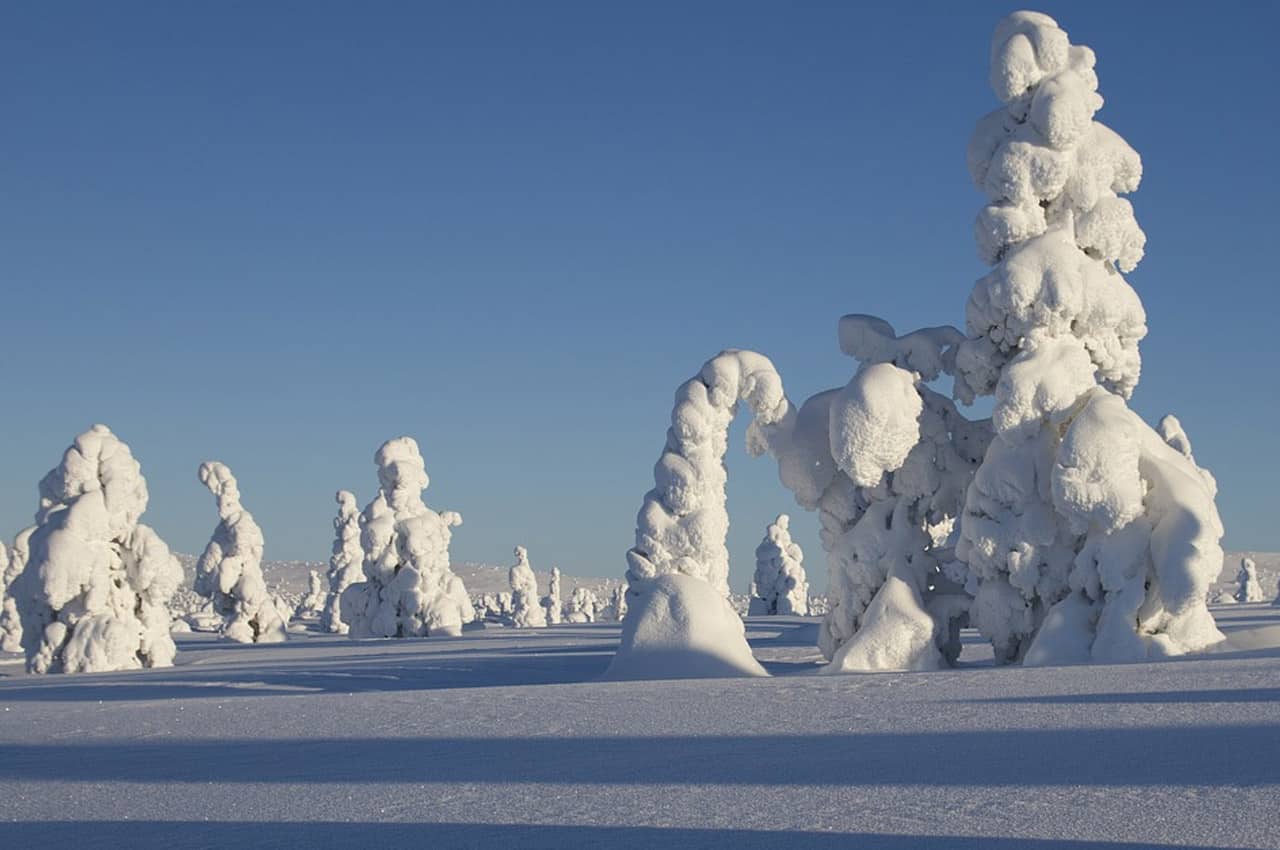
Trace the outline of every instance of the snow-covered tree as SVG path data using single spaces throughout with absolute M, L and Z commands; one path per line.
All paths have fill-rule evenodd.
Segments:
M 561 593 L 561 572 L 558 567 L 553 567 L 551 573 L 548 596 L 542 601 L 546 612 L 547 623 L 551 625 L 559 624 L 562 620 L 563 605 Z
M 225 638 L 242 643 L 267 643 L 284 641 L 286 637 L 287 612 L 282 617 L 274 596 L 268 591 L 261 568 L 264 546 L 263 534 L 253 517 L 241 504 L 237 481 L 227 465 L 215 461 L 201 463 L 198 471 L 199 479 L 215 497 L 220 521 L 196 565 L 194 587 L 196 592 L 211 601 L 214 612 L 223 619 L 221 633 Z
M 293 613 L 294 618 L 307 618 L 319 616 L 324 608 L 327 595 L 324 581 L 319 572 L 312 570 L 309 574 L 308 590 L 297 605 Z
M 621 622 L 625 619 L 627 612 L 627 602 L 625 589 L 622 587 L 615 587 L 610 597 L 610 602 L 608 606 L 608 614 L 615 622 Z
M 35 530 L 34 526 L 23 530 L 17 536 L 0 573 L 0 580 L 3 584 L 0 600 L 0 650 L 8 652 L 22 652 L 22 622 L 13 593 L 16 587 L 17 580 L 24 570 L 28 557 L 30 535 Z
M 354 494 L 345 490 L 339 490 L 335 498 L 340 510 L 333 521 L 336 536 L 332 546 L 328 575 L 329 590 L 321 617 L 321 629 L 326 632 L 344 634 L 348 633 L 348 626 L 341 618 L 340 597 L 347 587 L 363 579 L 363 551 L 361 547 L 360 514 Z
M 147 506 L 148 491 L 138 463 L 127 446 L 105 426 L 97 425 L 77 437 L 58 465 L 39 484 L 40 504 L 33 527 L 20 536 L 26 550 L 22 574 L 14 580 L 13 595 L 22 623 L 22 643 L 29 671 L 37 673 L 88 672 L 171 666 L 177 650 L 170 635 L 169 601 L 182 579 L 181 566 L 155 531 L 139 521 Z
M 1126 401 L 1139 380 L 1139 343 L 1147 331 L 1141 301 L 1122 276 L 1141 260 L 1146 242 L 1129 202 L 1119 196 L 1137 189 L 1142 173 L 1141 158 L 1117 133 L 1092 119 L 1102 105 L 1092 50 L 1075 45 L 1048 15 L 1018 11 L 998 23 L 992 42 L 991 84 L 1003 105 L 979 122 L 969 147 L 969 170 L 988 200 L 975 225 L 980 255 L 995 268 L 975 284 L 966 309 L 967 337 L 956 350 L 958 398 L 994 395 L 994 438 L 968 491 L 956 553 L 968 565 L 972 623 L 993 643 L 998 661 L 1034 664 L 1132 660 L 1198 651 L 1222 639 L 1205 602 L 1207 588 L 1221 567 L 1221 524 L 1214 503 L 1216 484 L 1194 461 L 1186 435 L 1174 418 L 1164 420 L 1159 434 L 1128 409 Z
M 452 528 L 461 524 L 463 518 L 454 511 L 436 512 L 423 503 L 421 494 L 430 482 L 417 443 L 408 436 L 386 441 L 375 454 L 380 490 L 361 515 L 364 581 L 352 584 L 341 593 L 341 620 L 349 625 L 352 637 L 390 637 L 460 635 L 463 624 L 473 621 L 475 612 L 461 579 L 451 569 L 448 551 Z
M 792 540 L 789 531 L 789 516 L 781 513 L 767 528 L 766 535 L 756 550 L 756 571 L 752 582 L 749 613 L 753 615 L 807 615 L 808 584 L 803 565 L 803 553 L 799 545 Z
M 1237 602 L 1250 603 L 1265 601 L 1265 594 L 1258 576 L 1254 560 L 1246 556 L 1241 559 L 1240 566 L 1237 576 L 1237 589 L 1234 597 Z
M 527 551 L 524 546 L 516 546 L 514 550 L 516 562 L 510 569 L 509 574 L 513 608 L 511 625 L 516 628 L 542 627 L 547 625 L 546 613 L 539 600 L 536 575 L 529 563 Z
M 576 586 L 571 594 L 567 607 L 565 620 L 570 623 L 586 623 L 595 622 L 597 609 L 599 604 L 595 593 L 590 588 L 583 586 Z

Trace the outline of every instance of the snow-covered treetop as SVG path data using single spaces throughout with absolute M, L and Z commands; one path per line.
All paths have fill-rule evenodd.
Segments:
M 51 515 L 63 509 L 82 495 L 93 492 L 100 493 L 108 539 L 117 539 L 136 526 L 148 503 L 148 491 L 140 467 L 127 446 L 114 435 L 106 425 L 96 424 L 89 430 L 79 435 L 65 452 L 61 463 L 47 474 L 39 484 L 40 508 L 35 518 L 38 525 L 43 525 Z
M 240 499 L 237 480 L 229 468 L 223 463 L 216 461 L 205 461 L 198 469 L 199 479 L 215 497 L 220 518 L 229 523 L 239 514 L 244 512 Z
M 421 492 L 429 486 L 429 477 L 425 469 L 425 464 L 415 439 L 405 436 L 386 441 L 376 452 L 375 457 L 381 490 L 392 510 L 399 514 L 410 505 L 421 502 Z

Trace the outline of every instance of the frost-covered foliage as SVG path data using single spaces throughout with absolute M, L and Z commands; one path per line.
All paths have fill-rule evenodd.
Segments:
M 17 580 L 24 570 L 28 558 L 30 534 L 36 529 L 30 526 L 18 534 L 11 549 L 0 565 L 0 621 L 0 650 L 7 652 L 22 652 L 22 624 L 14 594 Z
M 768 450 L 778 461 L 780 478 L 803 508 L 818 511 L 829 569 L 828 608 L 818 637 L 832 672 L 867 670 L 935 669 L 953 661 L 959 654 L 959 633 L 969 598 L 952 578 L 954 557 L 942 539 L 962 506 L 964 491 L 990 438 L 990 423 L 965 420 L 951 401 L 926 385 L 954 371 L 954 352 L 964 335 L 950 327 L 927 328 L 898 336 L 890 324 L 873 316 L 851 315 L 841 317 L 838 333 L 841 350 L 862 362 L 846 387 L 817 393 L 774 425 L 753 428 L 750 435 L 754 451 Z
M 551 573 L 548 596 L 543 600 L 543 606 L 545 610 L 547 623 L 553 626 L 562 622 L 563 608 L 561 584 L 561 572 L 558 567 L 553 567 Z
M 1246 556 L 1242 558 L 1237 576 L 1237 589 L 1234 597 L 1237 602 L 1249 603 L 1265 601 L 1265 594 L 1257 573 L 1256 565 L 1253 559 Z
M 744 623 L 722 594 L 707 582 L 678 571 L 634 582 L 628 592 L 631 597 L 630 610 L 623 624 L 620 647 L 604 677 L 608 679 L 658 679 L 763 676 L 768 675 L 754 658 L 746 641 Z
M 967 493 L 956 553 L 968 566 L 972 622 L 993 644 L 998 660 L 1034 664 L 1132 660 L 1198 651 L 1222 639 L 1205 604 L 1206 590 L 1221 566 L 1221 525 L 1214 503 L 1216 484 L 1194 461 L 1185 433 L 1171 416 L 1153 431 L 1125 403 L 1140 378 L 1139 342 L 1146 333 L 1143 305 L 1122 275 L 1142 259 L 1145 237 L 1124 194 L 1136 190 L 1142 174 L 1140 157 L 1118 134 L 1092 119 L 1102 105 L 1091 49 L 1072 44 L 1051 17 L 1019 11 L 999 22 L 992 41 L 991 83 L 1003 106 L 980 121 L 969 146 L 970 174 L 988 198 L 975 226 L 980 255 L 995 268 L 975 284 L 966 309 L 967 338 L 957 348 L 957 398 L 993 395 L 995 437 Z
M 767 527 L 766 536 L 756 550 L 756 569 L 751 588 L 750 615 L 806 615 L 808 611 L 808 582 L 803 566 L 803 553 L 799 545 L 792 540 L 789 531 L 789 515 L 781 514 Z
M 346 634 L 349 630 L 341 615 L 341 597 L 346 588 L 363 579 L 363 551 L 361 547 L 360 515 L 355 495 L 344 489 L 336 493 L 335 499 L 339 507 L 337 515 L 333 521 L 335 536 L 329 561 L 328 577 L 329 589 L 321 619 L 321 630 L 332 633 Z
M 90 672 L 171 666 L 177 650 L 169 634 L 170 623 L 169 602 L 182 579 L 181 566 L 157 534 L 139 521 L 147 506 L 148 493 L 144 477 L 128 446 L 101 424 L 77 437 L 58 465 L 39 484 L 40 504 L 34 527 L 21 534 L 17 548 L 24 568 L 11 589 L 22 624 L 22 644 L 29 671 L 37 673 Z
M 595 592 L 590 588 L 583 586 L 577 586 L 572 592 L 567 606 L 566 619 L 568 623 L 586 623 L 595 622 L 600 605 Z
M 292 615 L 298 619 L 318 617 L 324 609 L 327 596 L 324 581 L 319 572 L 312 570 L 309 574 L 308 592 L 300 599 Z
M 426 506 L 420 495 L 430 482 L 416 441 L 406 436 L 384 442 L 375 455 L 381 490 L 361 515 L 364 581 L 352 584 L 343 591 L 340 601 L 342 621 L 348 624 L 352 637 L 391 637 L 459 635 L 463 624 L 473 621 L 475 612 L 461 579 L 451 570 L 448 550 L 452 528 L 462 523 L 460 514 L 450 511 L 438 513 Z
M 215 497 L 220 521 L 196 565 L 194 588 L 198 593 L 211 601 L 214 612 L 224 620 L 220 632 L 225 638 L 242 643 L 272 643 L 286 640 L 287 611 L 283 617 L 266 585 L 261 568 L 264 546 L 263 534 L 253 517 L 241 504 L 237 481 L 227 465 L 215 461 L 202 463 L 198 471 L 199 479 Z
M 514 550 L 516 562 L 510 569 L 509 574 L 513 609 L 511 619 L 511 625 L 516 628 L 542 627 L 547 625 L 546 613 L 539 599 L 536 576 L 529 562 L 527 551 L 524 546 L 516 546 Z
M 728 527 L 725 492 L 726 470 L 724 463 L 729 426 L 741 402 L 746 401 L 756 421 L 768 425 L 781 419 L 789 409 L 780 378 L 769 359 L 755 352 L 729 350 L 708 361 L 697 375 L 678 388 L 663 453 L 655 467 L 655 487 L 645 495 L 637 520 L 636 545 L 627 552 L 627 580 L 632 583 L 672 572 L 700 578 L 722 595 L 728 596 L 728 555 L 725 543 Z

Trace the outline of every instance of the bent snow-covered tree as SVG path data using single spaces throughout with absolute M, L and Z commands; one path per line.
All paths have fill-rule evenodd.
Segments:
M 746 643 L 743 623 L 729 603 L 725 453 L 729 427 L 742 401 L 748 405 L 756 422 L 765 425 L 777 423 L 790 409 L 780 379 L 770 360 L 756 352 L 729 350 L 708 361 L 696 376 L 678 388 L 664 450 L 655 468 L 655 487 L 645 495 L 637 520 L 636 545 L 627 552 L 628 608 L 620 649 L 609 671 L 616 678 L 699 675 L 765 675 Z
M 393 637 L 459 635 L 463 625 L 474 620 L 475 612 L 461 579 L 451 571 L 449 556 L 451 529 L 462 523 L 460 514 L 450 511 L 438 513 L 424 504 L 421 493 L 430 483 L 417 442 L 406 436 L 386 441 L 375 454 L 380 490 L 361 516 L 364 581 L 352 584 L 343 591 L 340 602 L 342 618 L 353 637 Z
M 963 502 L 964 491 L 989 440 L 990 424 L 966 420 L 951 401 L 926 385 L 946 374 L 954 374 L 954 351 L 964 335 L 950 327 L 927 328 L 899 336 L 887 322 L 869 315 L 846 315 L 839 320 L 838 334 L 841 350 L 862 363 L 845 387 L 818 393 L 775 424 L 751 428 L 752 451 L 768 451 L 778 460 L 780 479 L 802 507 L 819 512 L 820 538 L 829 563 L 828 609 L 819 633 L 819 648 L 831 662 L 827 672 L 936 669 L 954 661 L 960 652 L 959 633 L 970 599 L 955 579 L 958 569 L 945 537 Z
M 171 618 L 168 605 L 182 578 L 181 566 L 157 534 L 139 521 L 148 503 L 148 491 L 138 463 L 126 445 L 100 424 L 77 437 L 60 462 L 39 484 L 40 504 L 34 527 L 20 535 L 20 545 L 26 548 L 23 572 L 14 580 L 13 595 L 22 623 L 22 643 L 29 671 L 37 673 L 90 672 L 170 666 L 177 651 L 169 632 Z
M 803 566 L 803 551 L 790 537 L 788 515 L 782 513 L 767 528 L 766 535 L 756 550 L 756 570 L 752 581 L 749 615 L 806 615 L 808 611 L 808 582 Z
M 979 253 L 994 269 L 974 285 L 966 310 L 967 337 L 956 350 L 958 398 L 994 394 L 994 439 L 973 479 L 961 519 L 957 555 L 968 565 L 972 623 L 993 643 L 998 661 L 1034 664 L 1133 660 L 1199 651 L 1222 639 L 1204 600 L 1222 562 L 1215 481 L 1195 463 L 1182 428 L 1170 417 L 1156 433 L 1125 404 L 1138 381 L 1145 315 L 1139 298 L 1123 277 L 1143 256 L 1145 240 L 1129 202 L 1119 196 L 1137 189 L 1142 173 L 1140 157 L 1117 133 L 1092 118 L 1102 105 L 1091 49 L 1073 44 L 1052 18 L 1035 12 L 1016 12 L 998 23 L 992 42 L 990 82 L 1003 105 L 978 123 L 967 156 L 972 177 L 989 199 L 975 224 Z
M 1234 598 L 1238 602 L 1249 603 L 1265 601 L 1265 594 L 1257 573 L 1255 560 L 1247 556 L 1242 558 L 1237 576 L 1237 590 Z
M 361 545 L 360 513 L 354 494 L 345 490 L 339 490 L 335 498 L 340 510 L 334 520 L 335 538 L 332 548 L 328 572 L 329 590 L 321 617 L 321 629 L 326 632 L 344 634 L 348 633 L 348 626 L 341 618 L 340 598 L 347 587 L 363 579 L 363 552 Z
M 213 610 L 223 621 L 220 631 L 223 637 L 241 643 L 269 643 L 285 641 L 287 617 L 282 617 L 275 600 L 268 590 L 261 569 L 264 546 L 263 534 L 253 517 L 241 504 L 237 481 L 227 465 L 215 461 L 201 463 L 198 471 L 199 479 L 215 497 L 220 521 L 197 563 L 194 585 L 195 592 L 211 601 Z
M 529 562 L 526 547 L 516 546 L 514 550 L 516 562 L 509 570 L 509 582 L 511 589 L 513 609 L 511 625 L 516 628 L 543 627 L 547 625 L 546 614 L 538 595 L 537 578 Z

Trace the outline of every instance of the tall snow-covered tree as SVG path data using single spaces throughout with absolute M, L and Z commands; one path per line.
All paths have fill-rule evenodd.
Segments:
M 318 571 L 310 570 L 308 580 L 308 590 L 298 603 L 293 613 L 294 618 L 307 618 L 319 616 L 323 611 L 327 595 L 325 588 L 325 582 Z
M 1093 118 L 1101 106 L 1093 50 L 1072 43 L 1052 18 L 1035 12 L 1016 12 L 998 23 L 992 40 L 990 81 L 1003 106 L 979 121 L 967 153 L 972 177 L 988 199 L 975 224 L 980 256 L 995 268 L 975 284 L 966 309 L 967 338 L 957 348 L 957 396 L 994 395 L 994 438 L 970 487 L 959 525 L 958 555 L 968 566 L 972 622 L 994 646 L 998 660 L 1034 664 L 1132 660 L 1198 651 L 1222 639 L 1205 603 L 1206 590 L 1220 568 L 1222 527 L 1214 503 L 1216 484 L 1194 461 L 1186 435 L 1175 420 L 1166 420 L 1157 434 L 1125 404 L 1139 379 L 1139 342 L 1147 332 L 1142 304 L 1124 277 L 1143 257 L 1145 238 L 1124 195 L 1137 189 L 1143 171 L 1139 155 L 1116 133 Z
M 155 531 L 139 521 L 147 506 L 148 492 L 139 464 L 128 447 L 105 426 L 97 425 L 77 437 L 58 465 L 39 484 L 40 504 L 34 527 L 20 535 L 20 545 L 27 549 L 22 572 L 14 582 L 13 595 L 22 623 L 22 643 L 29 671 L 37 673 L 90 672 L 171 666 L 177 650 L 170 635 L 169 602 L 182 579 L 181 566 Z
M 225 464 L 215 461 L 201 463 L 198 472 L 199 479 L 215 497 L 220 520 L 196 565 L 194 588 L 197 593 L 211 601 L 214 612 L 223 619 L 221 634 L 227 639 L 242 643 L 272 643 L 286 640 L 287 616 L 282 617 L 275 599 L 268 590 L 261 569 L 264 546 L 263 534 L 253 517 L 241 504 L 236 478 Z
M 463 624 L 473 621 L 475 612 L 461 579 L 451 569 L 448 551 L 452 528 L 459 526 L 463 518 L 454 511 L 436 512 L 423 503 L 422 494 L 430 482 L 416 441 L 406 436 L 386 441 L 375 454 L 380 490 L 361 515 L 364 581 L 352 584 L 341 593 L 341 617 L 354 637 L 448 636 L 460 634 Z
M 807 615 L 807 604 L 808 584 L 803 565 L 803 553 L 799 545 L 792 540 L 789 531 L 789 516 L 781 513 L 767 528 L 765 537 L 756 550 L 756 570 L 752 581 L 749 613 L 753 615 Z
M 561 583 L 562 579 L 561 572 L 558 567 L 553 567 L 551 573 L 548 596 L 544 600 L 544 607 L 546 611 L 547 624 L 554 625 L 561 623 L 563 615 L 563 605 L 561 593 Z
M 516 546 L 514 550 L 516 562 L 509 570 L 509 581 L 511 589 L 513 609 L 511 625 L 520 628 L 542 627 L 547 625 L 546 613 L 539 599 L 536 576 L 529 562 L 526 547 Z
M 16 588 L 16 583 L 24 568 L 28 557 L 28 540 L 35 527 L 29 527 L 18 534 L 0 572 L 0 579 L 3 583 L 3 588 L 0 594 L 0 650 L 8 652 L 22 652 L 22 626 L 21 619 L 13 593 Z
M 1240 566 L 1237 576 L 1237 589 L 1234 597 L 1237 602 L 1248 603 L 1265 601 L 1265 594 L 1257 573 L 1255 560 L 1246 556 L 1241 559 Z
M 363 551 L 361 547 L 360 513 L 354 494 L 345 490 L 339 490 L 335 498 L 339 507 L 337 515 L 333 521 L 335 539 L 332 546 L 328 572 L 329 590 L 321 617 L 321 629 L 326 632 L 344 634 L 348 633 L 348 626 L 341 618 L 340 598 L 347 587 L 363 579 Z

